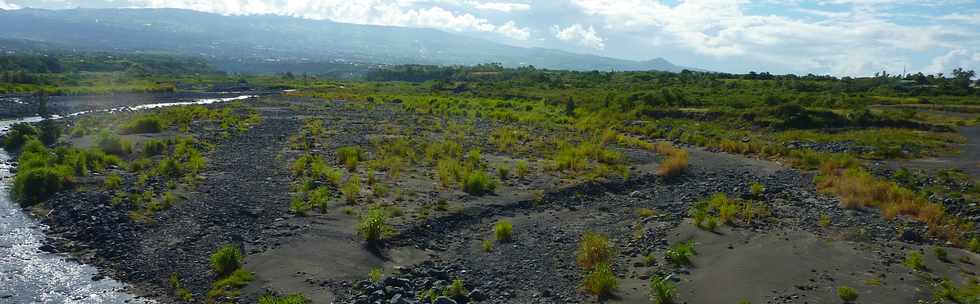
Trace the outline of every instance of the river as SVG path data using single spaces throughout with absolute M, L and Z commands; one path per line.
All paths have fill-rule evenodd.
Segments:
M 9 193 L 13 175 L 12 171 L 13 163 L 12 156 L 0 148 L 0 303 L 153 303 L 153 301 L 139 298 L 127 292 L 128 285 L 108 278 L 100 279 L 99 272 L 95 267 L 79 263 L 65 255 L 47 253 L 38 249 L 45 238 L 45 226 L 36 219 L 30 216 L 11 199 Z M 254 97 L 249 95 L 226 98 L 198 99 L 194 101 L 182 102 L 154 103 L 128 107 L 113 108 L 99 111 L 112 112 L 197 104 L 207 104 L 246 99 Z M 20 119 L 0 120 L 0 134 L 6 133 L 12 125 L 23 122 L 39 122 L 40 116 Z M 72 116 L 90 113 L 86 111 L 67 115 Z

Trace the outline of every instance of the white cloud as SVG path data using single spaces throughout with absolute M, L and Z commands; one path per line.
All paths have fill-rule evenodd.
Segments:
M 529 4 L 521 3 L 497 2 L 487 2 L 469 1 L 466 3 L 476 9 L 483 10 L 489 10 L 503 12 L 507 13 L 519 11 L 526 11 L 531 8 Z
M 976 25 L 980 25 L 980 13 L 967 14 L 957 13 L 950 14 L 944 15 L 937 18 L 938 20 L 949 21 L 964 23 Z
M 553 28 L 556 33 L 556 38 L 563 41 L 571 41 L 587 47 L 599 50 L 603 50 L 605 47 L 604 39 L 597 34 L 594 27 L 590 26 L 586 28 L 580 24 L 575 24 L 563 29 L 556 25 Z
M 488 20 L 469 13 L 451 11 L 439 6 L 419 7 L 425 1 L 417 0 L 362 0 L 358 1 L 340 0 L 224 0 L 220 1 L 198 0 L 128 0 L 134 7 L 167 8 L 181 8 L 230 15 L 275 14 L 315 19 L 323 19 L 346 23 L 433 28 L 456 32 L 469 31 L 496 33 L 517 40 L 528 40 L 531 30 L 517 26 L 513 21 L 501 25 L 497 25 Z
M 855 6 L 845 13 L 809 10 L 804 12 L 816 18 L 798 19 L 776 15 L 753 15 L 742 9 L 746 1 L 736 0 L 681 0 L 674 6 L 651 0 L 571 0 L 584 14 L 604 18 L 608 29 L 636 33 L 649 37 L 659 33 L 665 37 L 651 37 L 650 40 L 666 38 L 675 44 L 698 53 L 721 59 L 739 57 L 799 71 L 825 70 L 835 74 L 863 74 L 884 69 L 899 70 L 910 61 L 908 54 L 943 47 L 959 47 L 960 42 L 947 37 L 956 36 L 967 42 L 977 34 L 939 25 L 901 25 L 893 22 L 886 12 L 880 11 L 874 6 Z M 852 3 L 866 0 L 842 1 Z
M 7 10 L 12 10 L 19 9 L 20 7 L 14 4 L 9 4 L 4 1 L 5 0 L 0 0 L 0 9 Z
M 965 49 L 954 49 L 943 55 L 933 58 L 931 64 L 924 69 L 925 72 L 932 73 L 945 73 L 949 74 L 953 69 L 961 67 L 975 67 L 980 66 L 980 52 L 972 52 Z

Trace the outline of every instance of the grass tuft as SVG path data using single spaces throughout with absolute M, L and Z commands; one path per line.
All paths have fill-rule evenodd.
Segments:
M 582 269 L 590 270 L 594 268 L 598 265 L 604 263 L 608 264 L 613 256 L 613 250 L 607 237 L 603 235 L 593 232 L 586 232 L 580 241 L 577 253 L 577 262 Z
M 513 229 L 512 224 L 509 220 L 501 219 L 494 226 L 494 234 L 498 242 L 508 242 L 512 240 L 513 236 L 512 237 Z

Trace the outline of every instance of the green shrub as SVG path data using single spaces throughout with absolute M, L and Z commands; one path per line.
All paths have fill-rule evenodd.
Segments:
M 844 286 L 842 286 L 837 288 L 837 293 L 841 300 L 842 300 L 849 303 L 854 301 L 858 298 L 858 294 L 856 290 L 850 287 Z
M 449 286 L 446 287 L 443 293 L 444 296 L 455 299 L 464 299 L 468 293 L 465 287 L 462 279 L 456 278 L 452 282 Z
M 980 253 L 980 238 L 974 237 L 967 244 L 967 249 L 975 253 Z
M 379 267 L 373 267 L 370 272 L 369 275 L 369 280 L 372 282 L 376 283 L 381 281 L 383 274 L 383 270 Z
M 911 251 L 907 256 L 903 263 L 907 267 L 911 269 L 916 270 L 923 271 L 927 269 L 923 261 L 923 257 L 921 253 L 917 251 Z
M 122 178 L 117 174 L 113 174 L 106 175 L 106 177 L 103 184 L 103 188 L 107 190 L 112 190 L 119 189 L 121 186 L 122 182 Z
M 752 193 L 753 197 L 760 198 L 765 190 L 765 186 L 759 183 L 752 183 L 750 187 L 751 195 Z
M 611 295 L 618 287 L 618 280 L 613 272 L 610 264 L 604 262 L 596 265 L 586 276 L 584 279 L 583 287 L 590 293 L 601 298 Z
M 168 146 L 167 141 L 163 140 L 155 140 L 151 139 L 143 142 L 142 154 L 146 157 L 150 157 L 163 154 L 166 150 Z
M 174 291 L 174 296 L 181 300 L 185 302 L 189 302 L 193 301 L 193 296 L 182 284 L 177 274 L 173 273 L 170 277 L 169 280 L 171 287 Z
M 506 180 L 508 177 L 510 173 L 510 169 L 503 165 L 499 165 L 497 168 L 498 178 L 502 180 Z
M 482 241 L 482 248 L 484 252 L 490 252 L 493 250 L 494 246 L 494 242 L 491 240 L 487 239 Z
M 327 213 L 327 209 L 329 204 L 330 192 L 328 188 L 323 186 L 321 186 L 308 193 L 307 197 L 308 201 L 308 205 L 313 208 L 317 208 L 322 213 Z
M 364 152 L 361 148 L 354 146 L 340 148 L 336 150 L 338 161 L 344 164 L 347 169 L 352 172 L 356 170 L 359 161 L 365 160 Z
M 512 240 L 512 228 L 513 230 L 512 224 L 509 220 L 501 219 L 494 226 L 494 232 L 497 242 L 507 242 Z
M 933 247 L 933 252 L 937 259 L 942 260 L 940 261 L 948 262 L 948 255 L 947 251 L 943 248 L 938 246 L 934 246 L 936 247 Z
M 238 248 L 232 245 L 224 245 L 217 251 L 211 255 L 210 261 L 212 269 L 219 277 L 224 277 L 230 275 L 237 270 L 241 268 L 243 258 L 242 254 Z
M 527 176 L 530 170 L 528 161 L 524 160 L 518 160 L 515 165 L 514 169 L 516 177 L 523 178 Z
M 372 209 L 362 216 L 357 228 L 358 234 L 368 242 L 371 243 L 376 243 L 382 241 L 395 232 L 387 223 L 388 216 L 382 209 Z
M 670 275 L 662 278 L 653 278 L 650 285 L 651 291 L 651 296 L 656 304 L 673 304 L 676 291 L 676 285 L 670 281 Z
M 122 126 L 122 130 L 124 134 L 151 133 L 160 133 L 165 127 L 164 120 L 155 115 L 142 115 L 131 119 Z
M 665 260 L 676 266 L 687 266 L 692 265 L 691 257 L 697 254 L 696 253 L 693 240 L 685 243 L 676 244 L 672 246 L 666 251 L 665 256 Z
M 637 216 L 642 219 L 652 217 L 657 214 L 656 213 L 655 211 L 649 208 L 641 208 L 637 209 Z
M 128 140 L 124 139 L 117 135 L 104 131 L 97 134 L 96 143 L 99 148 L 106 153 L 122 156 L 132 153 L 132 143 Z
M 818 225 L 825 228 L 830 226 L 831 224 L 831 218 L 829 215 L 825 214 L 821 215 L 818 221 Z
M 40 133 L 38 129 L 27 123 L 19 123 L 12 126 L 8 132 L 4 135 L 4 148 L 8 151 L 15 151 L 20 148 L 28 141 L 33 138 L 37 138 Z
M 593 269 L 597 265 L 603 263 L 608 264 L 613 256 L 613 250 L 609 241 L 608 238 L 600 234 L 592 232 L 586 232 L 583 236 L 579 244 L 576 257 L 578 265 L 584 269 L 589 270 Z
M 303 295 L 297 294 L 293 294 L 282 297 L 278 297 L 269 295 L 262 296 L 259 300 L 258 304 L 306 304 L 310 302 Z
M 483 194 L 492 193 L 496 187 L 496 183 L 484 172 L 479 170 L 474 170 L 467 176 L 463 186 L 464 193 L 465 192 L 472 195 L 481 195 Z
M 220 297 L 234 297 L 238 296 L 237 290 L 248 285 L 248 283 L 254 280 L 254 275 L 251 273 L 241 268 L 238 268 L 228 275 L 218 280 L 212 284 L 212 288 L 208 293 L 208 297 L 213 299 Z
M 290 206 L 290 211 L 300 216 L 306 216 L 308 211 L 312 208 L 303 198 L 302 196 L 294 196 L 291 201 Z
M 71 175 L 65 170 L 52 167 L 43 167 L 39 168 L 22 169 L 18 171 L 14 179 L 13 188 L 13 195 L 15 199 L 25 206 L 30 206 L 45 200 L 55 193 L 64 189 L 71 184 Z
M 354 175 L 349 178 L 347 182 L 342 186 L 341 190 L 346 200 L 349 204 L 353 204 L 357 202 L 357 201 L 360 196 L 361 189 L 361 185 L 360 176 Z

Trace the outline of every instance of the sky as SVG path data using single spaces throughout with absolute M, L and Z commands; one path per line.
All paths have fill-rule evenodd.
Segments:
M 229 15 L 274 14 L 351 23 L 432 28 L 491 40 L 516 46 L 552 48 L 626 59 L 647 60 L 660 57 L 679 65 L 726 72 L 768 71 L 773 73 L 824 74 L 839 76 L 867 76 L 883 70 L 895 75 L 904 71 L 949 74 L 956 66 L 980 71 L 980 0 L 581 0 L 282 0 L 0 0 L 0 9 L 89 7 L 96 8 L 182 8 Z

